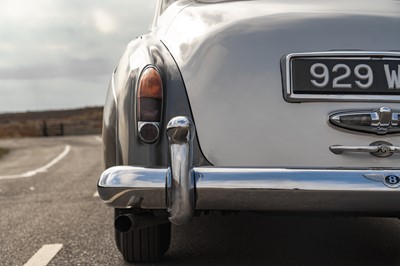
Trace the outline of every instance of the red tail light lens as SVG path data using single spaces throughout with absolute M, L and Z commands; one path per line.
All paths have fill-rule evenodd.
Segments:
M 157 70 L 153 67 L 149 67 L 144 70 L 140 78 L 138 90 L 137 94 L 138 116 L 138 121 L 149 122 L 161 122 L 162 100 L 163 96 L 162 89 L 162 83 L 161 78 Z

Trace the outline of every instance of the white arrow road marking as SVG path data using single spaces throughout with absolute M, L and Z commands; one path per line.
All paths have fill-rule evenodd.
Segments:
M 46 245 L 42 246 L 42 248 L 38 250 L 36 254 L 32 257 L 30 259 L 27 263 L 24 264 L 24 266 L 46 266 L 56 255 L 62 248 L 64 246 L 61 244 L 53 244 L 49 245 Z
M 10 175 L 0 176 L 0 180 L 7 179 L 15 179 L 22 178 L 31 177 L 39 173 L 41 173 L 45 172 L 51 167 L 57 163 L 61 160 L 69 153 L 71 148 L 70 145 L 66 145 L 64 151 L 61 153 L 55 158 L 47 164 L 41 167 L 31 171 L 26 172 L 22 174 L 16 175 Z

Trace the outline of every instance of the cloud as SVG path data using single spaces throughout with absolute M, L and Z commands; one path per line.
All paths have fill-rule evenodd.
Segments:
M 107 12 L 103 10 L 95 10 L 93 13 L 93 18 L 95 27 L 101 32 L 106 34 L 109 33 L 114 32 L 117 28 L 117 24 L 116 20 L 112 15 Z
M 155 0 L 48 0 L 0 0 L 0 87 L 2 110 L 24 110 L 24 105 L 32 109 L 40 103 L 39 109 L 46 109 L 46 104 L 66 107 L 66 98 L 59 97 L 61 88 L 67 89 L 72 85 L 76 91 L 82 92 L 70 96 L 80 98 L 75 100 L 69 98 L 68 102 L 76 104 L 83 104 L 86 99 L 89 104 L 94 99 L 105 94 L 110 75 L 117 64 L 127 44 L 136 37 L 146 33 L 152 20 L 155 4 Z M 29 98 L 23 95 L 38 95 L 37 93 L 46 95 L 48 100 L 44 101 L 35 100 L 28 104 Z M 56 83 L 69 85 L 54 87 L 55 81 L 60 79 L 64 81 Z M 26 99 L 21 106 L 20 98 Z M 99 87 L 101 92 L 94 90 Z
M 12 68 L 0 68 L 0 79 L 17 79 L 21 80 L 28 79 L 48 79 L 55 78 L 88 79 L 98 76 L 107 75 L 111 72 L 109 67 L 112 63 L 107 59 L 103 58 L 81 59 L 73 59 L 64 59 L 60 64 L 44 64 L 28 65 Z
M 36 21 L 46 19 L 54 14 L 54 5 L 55 1 L 45 0 L 37 0 L 33 1 L 25 0 L 0 0 L 0 14 L 1 20 L 5 20 L 17 22 L 17 21 L 21 22 L 26 21 L 32 21 L 33 18 Z
M 0 48 L 0 67 L 11 67 L 23 65 L 41 64 L 45 61 L 55 64 L 62 63 L 65 58 L 72 57 L 84 59 L 108 56 L 116 61 L 129 41 L 140 35 L 145 34 L 152 19 L 155 0 L 136 0 L 132 1 L 126 0 L 119 0 L 117 5 L 114 0 L 91 0 L 81 1 L 71 0 L 67 1 L 59 0 L 37 0 L 33 1 L 23 0 L 0 0 L 0 37 L 1 41 Z
M 99 106 L 104 104 L 106 93 L 107 84 L 110 79 L 107 77 L 99 77 L 89 80 L 81 80 L 66 78 L 60 78 L 37 80 L 3 80 L 1 89 L 2 97 L 0 97 L 0 113 L 24 111 L 45 110 L 53 109 L 51 110 L 74 108 L 88 106 Z

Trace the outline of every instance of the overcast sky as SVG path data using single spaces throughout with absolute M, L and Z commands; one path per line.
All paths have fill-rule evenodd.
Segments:
M 110 76 L 125 48 L 129 41 L 140 35 L 147 33 L 153 14 L 155 0 L 23 0 L 0 0 L 0 113 L 34 110 L 65 109 L 88 106 L 94 106 L 103 105 Z

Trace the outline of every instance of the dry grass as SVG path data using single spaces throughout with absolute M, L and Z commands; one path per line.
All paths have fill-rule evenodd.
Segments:
M 0 146 L 0 158 L 9 153 L 9 150 L 4 148 L 1 148 Z
M 44 135 L 44 124 L 46 124 L 47 134 L 51 136 L 56 135 L 61 135 L 61 124 L 63 128 L 63 135 L 99 134 L 101 133 L 102 121 L 102 107 L 93 107 L 89 108 L 70 110 L 46 111 L 38 112 L 14 113 L 8 114 L 0 114 L 0 138 L 36 137 Z

